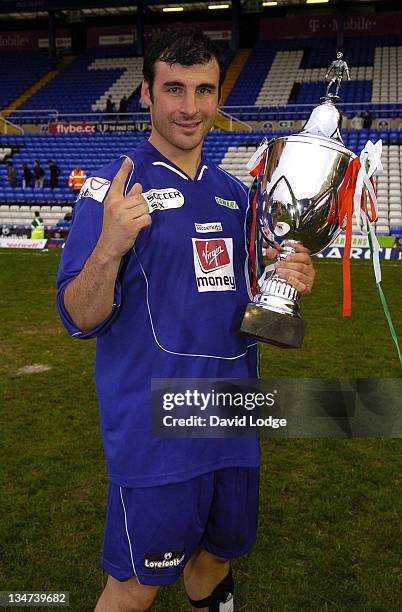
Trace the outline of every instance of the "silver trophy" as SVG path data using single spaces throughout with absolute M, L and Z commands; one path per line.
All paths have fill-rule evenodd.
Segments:
M 345 147 L 340 132 L 342 116 L 335 105 L 335 96 L 328 95 L 322 99 L 321 104 L 314 109 L 301 132 L 293 135 L 277 138 L 268 142 L 262 169 L 257 182 L 257 205 L 260 211 L 260 230 L 267 243 L 278 242 L 283 248 L 277 259 L 283 259 L 295 251 L 294 244 L 298 243 L 308 248 L 313 256 L 327 247 L 340 233 L 339 208 L 340 204 L 338 194 L 354 154 Z M 255 296 L 253 303 L 247 305 L 240 331 L 265 342 L 286 348 L 301 348 L 307 323 L 300 317 L 299 292 L 275 272 L 269 275 L 264 273 L 259 294 Z

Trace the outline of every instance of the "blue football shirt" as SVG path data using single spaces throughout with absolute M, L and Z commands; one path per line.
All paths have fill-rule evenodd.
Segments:
M 61 318 L 69 333 L 76 338 L 96 338 L 95 382 L 100 406 L 102 437 L 109 476 L 113 483 L 129 487 L 153 486 L 186 480 L 216 469 L 236 466 L 255 467 L 259 465 L 259 442 L 255 439 L 156 439 L 151 436 L 151 378 L 255 378 L 257 374 L 257 347 L 254 341 L 238 335 L 238 310 L 251 300 L 247 236 L 248 216 L 248 194 L 243 184 L 217 166 L 202 158 L 194 181 L 145 140 L 136 149 L 98 171 L 97 176 L 87 178 L 75 206 L 71 230 L 63 251 L 57 279 L 57 303 Z M 140 182 L 151 212 L 152 224 L 140 232 L 132 250 L 123 258 L 116 284 L 113 310 L 108 319 L 85 335 L 75 325 L 64 306 L 64 291 L 69 282 L 78 274 L 93 251 L 102 229 L 103 200 L 125 156 L 133 160 L 133 169 L 127 180 L 125 193 L 129 191 L 135 182 Z

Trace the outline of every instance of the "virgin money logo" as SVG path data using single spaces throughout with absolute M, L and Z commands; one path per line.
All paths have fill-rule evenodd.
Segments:
M 193 248 L 194 268 L 197 288 L 198 292 L 236 290 L 236 286 L 233 263 L 233 238 L 211 239 L 213 240 L 192 238 Z
M 229 264 L 230 260 L 227 247 L 224 239 L 218 239 L 214 240 L 196 240 L 195 243 L 197 253 L 201 268 L 205 272 L 209 272 L 223 267 Z

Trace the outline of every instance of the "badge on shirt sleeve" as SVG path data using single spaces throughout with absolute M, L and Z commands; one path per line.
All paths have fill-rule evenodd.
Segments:
M 89 197 L 100 203 L 102 203 L 105 198 L 111 183 L 110 180 L 98 177 L 89 177 L 85 182 L 81 189 L 77 199 L 77 203 L 81 198 Z

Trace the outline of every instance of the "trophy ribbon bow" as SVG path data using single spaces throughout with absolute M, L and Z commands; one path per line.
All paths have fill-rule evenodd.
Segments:
M 379 254 L 380 248 L 372 223 L 378 219 L 378 204 L 373 183 L 373 176 L 381 174 L 383 170 L 381 160 L 382 142 L 380 139 L 375 145 L 369 140 L 366 144 L 360 155 L 361 164 L 357 179 L 354 203 L 355 214 L 359 230 L 363 234 L 370 234 L 373 245 L 373 264 L 376 281 L 377 283 L 381 281 L 381 271 L 379 259 Z M 361 201 L 363 186 L 367 189 L 369 196 L 368 202 L 371 207 L 371 215 L 366 206 L 362 207 Z M 365 224 L 361 217 L 362 211 L 365 218 Z

